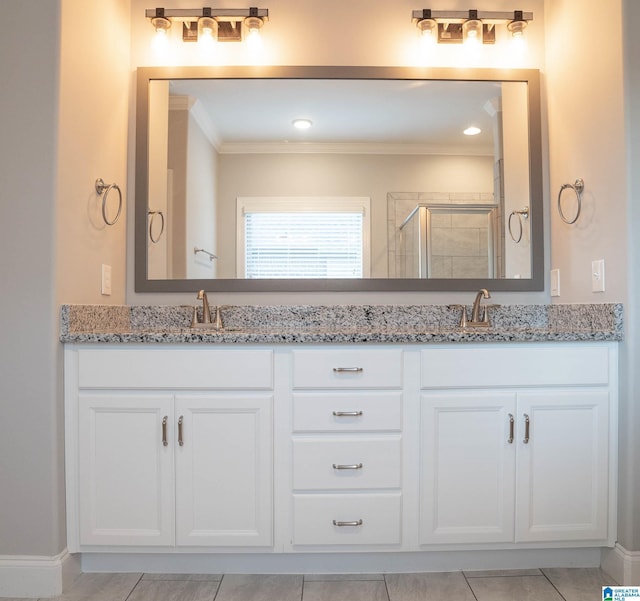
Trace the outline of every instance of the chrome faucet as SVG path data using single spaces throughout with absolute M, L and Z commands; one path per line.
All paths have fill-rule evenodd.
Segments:
M 473 306 L 472 311 L 471 323 L 486 323 L 488 326 L 488 312 L 485 306 L 482 308 L 483 314 L 482 321 L 480 318 L 481 302 L 482 298 L 487 299 L 492 297 L 487 289 L 480 289 L 476 296 Z
M 471 319 L 468 320 L 466 306 L 463 306 L 460 324 L 461 327 L 487 327 L 490 325 L 489 318 L 489 313 L 487 307 L 481 305 L 482 299 L 492 298 L 488 290 L 483 288 L 477 292 L 473 305 Z
M 202 301 L 202 321 L 200 321 L 198 316 L 197 307 L 194 307 L 193 311 L 193 315 L 191 323 L 191 328 L 206 327 L 216 330 L 223 330 L 223 324 L 221 312 L 222 307 L 218 305 L 215 310 L 215 318 L 212 323 L 211 312 L 206 292 L 204 290 L 200 290 L 197 295 L 197 299 Z
M 202 300 L 203 304 L 203 315 L 201 323 L 206 324 L 211 324 L 211 316 L 209 304 L 207 294 L 203 289 L 198 292 L 197 299 Z M 197 316 L 195 316 L 196 321 L 197 323 Z

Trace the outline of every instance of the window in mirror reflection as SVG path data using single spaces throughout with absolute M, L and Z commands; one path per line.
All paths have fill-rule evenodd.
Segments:
M 238 250 L 238 277 L 250 279 L 311 278 L 315 279 L 336 278 L 361 278 L 370 276 L 369 220 L 370 198 L 237 198 Z

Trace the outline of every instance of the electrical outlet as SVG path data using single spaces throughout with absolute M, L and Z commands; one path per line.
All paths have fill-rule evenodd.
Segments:
M 605 268 L 604 259 L 592 261 L 592 292 L 605 292 Z
M 552 269 L 550 272 L 550 293 L 551 297 L 560 297 L 560 273 L 559 269 Z
M 102 264 L 101 269 L 101 295 L 111 295 L 112 291 L 111 266 L 106 264 Z

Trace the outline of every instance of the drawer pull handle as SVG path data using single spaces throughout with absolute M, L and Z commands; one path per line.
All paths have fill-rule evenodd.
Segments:
M 356 470 L 364 468 L 362 463 L 354 464 L 337 464 L 333 463 L 333 469 L 338 470 Z
M 352 521 L 341 521 L 333 520 L 333 525 L 339 527 L 350 527 L 348 526 L 354 527 L 361 526 L 363 523 L 363 519 L 358 519 L 360 520 Z
M 523 442 L 524 444 L 528 444 L 529 443 L 530 433 L 530 420 L 529 415 L 525 414 L 524 413 L 525 423 L 525 434 Z
M 363 368 L 361 367 L 334 367 L 333 370 L 336 373 L 359 373 L 363 372 Z
M 358 417 L 363 415 L 363 411 L 333 411 L 333 415 L 337 417 Z
M 178 440 L 179 446 L 184 446 L 183 435 L 183 416 L 180 416 L 178 422 Z
M 509 413 L 509 435 L 508 442 L 509 444 L 513 444 L 514 438 L 514 422 L 515 422 L 513 414 Z
M 164 416 L 162 422 L 162 443 L 164 447 L 168 446 L 167 435 L 167 428 L 168 416 Z

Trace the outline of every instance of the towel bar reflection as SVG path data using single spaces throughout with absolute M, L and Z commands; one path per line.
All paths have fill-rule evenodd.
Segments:
M 109 184 L 105 184 L 102 178 L 98 178 L 95 182 L 95 189 L 98 195 L 102 197 L 102 216 L 105 223 L 110 226 L 114 225 L 118 220 L 121 213 L 123 201 L 121 189 L 116 183 Z M 112 189 L 115 189 L 118 193 L 118 208 L 115 217 L 111 220 L 108 219 L 107 212 L 107 199 L 109 194 Z
M 203 253 L 209 256 L 209 260 L 212 261 L 218 258 L 215 254 L 208 251 L 202 248 L 194 247 L 193 252 L 195 254 L 199 253 Z

